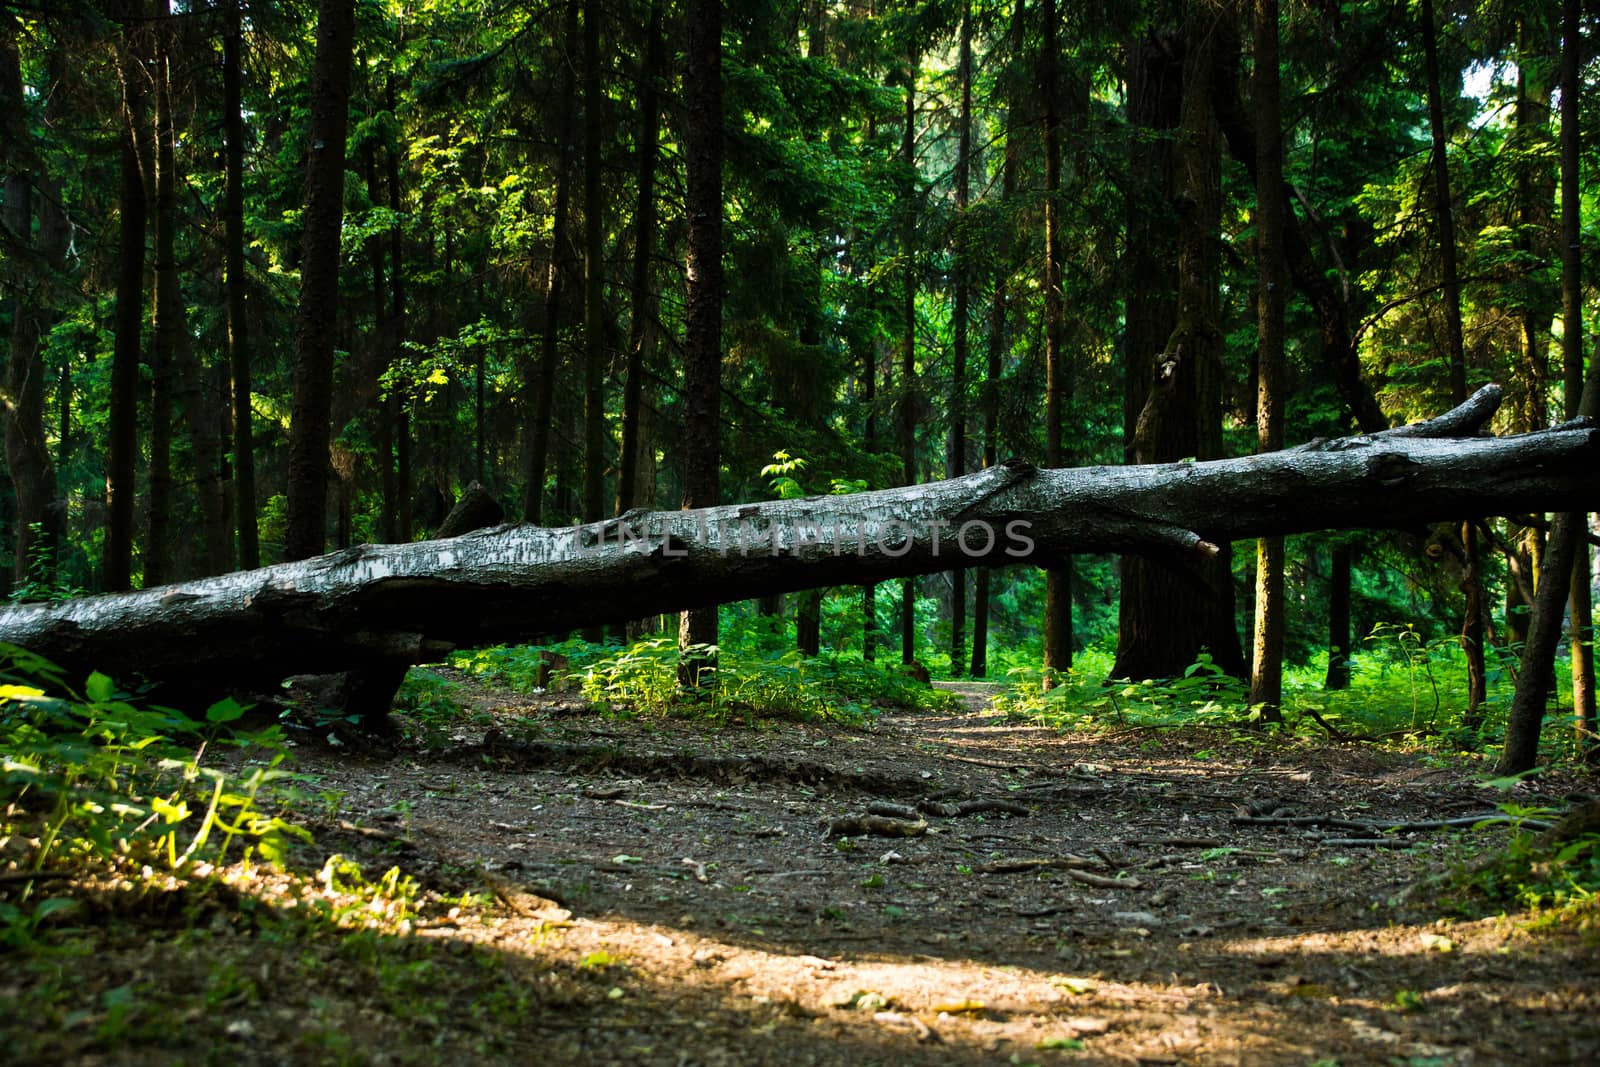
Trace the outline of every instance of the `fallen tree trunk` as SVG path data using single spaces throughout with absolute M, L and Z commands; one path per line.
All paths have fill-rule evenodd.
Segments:
M 1499 389 L 1490 386 L 1440 419 L 1374 435 L 1315 442 L 1288 451 L 1213 462 L 1046 470 L 1015 461 L 961 478 L 883 491 L 671 512 L 633 512 L 603 523 L 561 529 L 511 524 L 438 541 L 352 548 L 312 559 L 138 592 L 16 606 L 0 613 L 0 639 L 57 662 L 76 678 L 93 668 L 129 683 L 138 678 L 199 697 L 275 684 L 290 674 L 354 671 L 396 682 L 406 665 L 439 660 L 456 648 L 519 640 L 611 621 L 817 587 L 852 585 L 969 566 L 1025 563 L 1047 566 L 1074 552 L 1145 553 L 1180 563 L 1213 554 L 1228 540 L 1338 528 L 1400 528 L 1487 515 L 1600 508 L 1600 434 L 1585 420 L 1514 438 L 1475 437 L 1499 404 Z

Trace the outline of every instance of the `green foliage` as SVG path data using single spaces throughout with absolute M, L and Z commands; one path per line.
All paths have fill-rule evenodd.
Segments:
M 31 523 L 32 536 L 28 552 L 27 578 L 12 589 L 7 598 L 10 602 L 59 601 L 82 595 L 87 591 L 66 580 L 54 564 L 54 552 L 45 537 L 42 523 Z
M 549 654 L 565 659 L 564 674 L 548 679 L 549 684 L 572 688 L 597 709 L 622 716 L 690 714 L 722 721 L 738 717 L 750 722 L 779 718 L 802 721 L 821 720 L 855 723 L 870 721 L 883 707 L 950 710 L 958 704 L 952 695 L 930 688 L 893 669 L 864 663 L 850 655 L 803 656 L 789 645 L 783 632 L 759 618 L 724 622 L 725 643 L 715 648 L 717 684 L 706 694 L 686 693 L 678 687 L 677 668 L 680 653 L 674 637 L 646 637 L 627 646 L 596 644 L 573 640 L 550 646 L 498 647 L 457 655 L 454 664 L 497 684 L 532 692 L 548 672 Z
M 264 789 L 283 777 L 280 739 L 276 729 L 247 735 L 229 728 L 246 710 L 229 699 L 212 705 L 202 723 L 173 710 L 135 705 L 106 675 L 91 674 L 82 696 L 69 693 L 52 665 L 12 646 L 0 646 L 0 807 L 5 813 L 0 835 L 30 842 L 19 862 L 22 869 L 43 872 L 59 864 L 132 860 L 184 874 L 202 861 L 225 863 L 236 837 L 246 843 L 244 855 L 280 861 L 289 837 L 307 837 L 304 830 L 264 811 L 259 804 Z M 56 897 L 31 905 L 31 885 L 13 902 L 0 901 L 0 929 L 7 940 L 26 940 L 43 921 L 69 911 L 70 898 Z M 257 756 L 255 767 L 229 774 L 202 762 L 208 744 L 247 747 Z
M 1503 849 L 1486 861 L 1457 870 L 1451 882 L 1453 892 L 1443 899 L 1448 911 L 1473 916 L 1511 910 L 1540 912 L 1537 924 L 1573 922 L 1586 931 L 1600 932 L 1600 830 L 1596 830 L 1592 821 L 1569 834 L 1516 830 Z M 1515 819 L 1547 819 L 1556 812 L 1503 802 L 1501 810 Z
M 1327 740 L 1332 729 L 1340 736 L 1412 744 L 1428 739 L 1445 753 L 1474 752 L 1503 729 L 1514 682 L 1505 671 L 1491 671 L 1489 697 L 1476 722 L 1468 721 L 1464 655 L 1454 637 L 1428 641 L 1416 624 L 1378 624 L 1351 660 L 1351 685 L 1342 691 L 1325 689 L 1326 654 L 1285 670 L 1283 709 L 1286 722 L 1272 730 L 1311 740 Z M 1010 688 L 996 703 L 1010 714 L 1062 730 L 1111 730 L 1157 726 L 1243 726 L 1253 719 L 1245 684 L 1224 675 L 1204 653 L 1180 678 L 1134 681 L 1108 679 L 1114 658 L 1110 648 L 1091 648 L 1076 655 L 1073 668 L 1054 689 L 1043 691 L 1036 657 L 1026 655 L 1005 660 Z M 1569 732 L 1551 725 L 1552 759 L 1572 748 Z

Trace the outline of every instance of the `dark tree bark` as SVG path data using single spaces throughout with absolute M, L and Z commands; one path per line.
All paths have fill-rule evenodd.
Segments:
M 531 391 L 535 407 L 531 426 L 524 485 L 523 516 L 526 521 L 539 522 L 542 515 L 544 488 L 549 463 L 550 443 L 559 357 L 559 343 L 562 297 L 566 277 L 570 269 L 567 260 L 572 168 L 572 107 L 560 106 L 555 148 L 557 156 L 551 249 L 547 276 L 541 354 Z M 561 46 L 569 51 L 577 46 L 579 28 L 579 0 L 567 0 Z M 574 63 L 563 62 L 560 100 L 571 101 L 576 84 Z
M 224 483 L 221 452 L 222 430 L 226 417 L 224 393 L 214 387 L 208 389 L 205 373 L 195 352 L 188 328 L 186 310 L 180 299 L 176 311 L 176 347 L 174 351 L 177 399 L 189 439 L 195 476 L 204 552 L 201 575 L 223 574 L 232 568 L 232 534 L 227 507 L 227 491 Z M 213 382 L 220 382 L 220 375 L 212 374 Z
M 354 29 L 354 0 L 321 0 L 311 90 L 312 105 L 303 222 L 300 295 L 296 319 L 294 381 L 289 448 L 285 558 L 293 561 L 321 553 L 326 534 L 334 338 L 336 328 L 347 121 Z
M 143 4 L 131 3 L 127 12 L 136 18 L 123 27 L 120 45 L 119 68 L 123 114 L 119 166 L 119 250 L 107 449 L 107 520 L 104 557 L 105 587 L 113 592 L 130 589 L 132 580 L 135 480 L 137 441 L 137 394 L 141 344 L 147 192 L 145 179 L 148 168 L 144 153 L 147 102 L 145 88 L 147 73 L 141 58 L 143 46 Z
M 1507 727 L 1505 745 L 1496 771 L 1503 776 L 1532 770 L 1537 764 L 1539 739 L 1546 705 L 1554 679 L 1553 668 L 1579 545 L 1586 532 L 1586 511 L 1594 508 L 1591 494 L 1575 501 L 1579 510 L 1560 510 L 1551 523 L 1544 573 L 1538 585 Z M 1591 427 L 1600 412 L 1600 361 L 1594 361 L 1581 394 L 1579 412 Z M 1596 484 L 1591 470 L 1589 483 Z
M 899 431 L 904 484 L 913 486 L 917 480 L 916 457 L 916 410 L 919 399 L 915 381 L 917 273 L 916 196 L 917 177 L 915 151 L 916 92 L 920 59 L 914 52 L 908 59 L 901 152 L 901 163 L 903 168 L 901 253 L 904 259 L 902 304 L 901 379 Z M 901 584 L 901 664 L 910 665 L 915 661 L 915 610 L 916 580 L 908 577 Z
M 0 109 L 5 112 L 0 129 L 6 136 L 7 174 L 4 185 L 5 227 L 20 250 L 31 246 L 39 269 L 14 272 L 8 359 L 0 383 L 0 409 L 5 463 L 15 495 L 14 577 L 17 582 L 48 579 L 58 541 L 61 513 L 56 502 L 56 477 L 45 431 L 45 370 L 42 360 L 43 341 L 50 327 L 51 275 L 61 270 L 67 248 L 68 226 L 59 204 L 59 191 L 35 153 L 29 148 L 30 134 L 22 122 L 26 113 L 14 18 L 0 14 Z M 36 198 L 39 223 L 37 237 L 31 235 Z M 35 573 L 33 563 L 44 562 L 46 573 Z
M 242 113 L 242 50 L 241 0 L 229 0 L 224 8 L 223 57 L 225 159 L 224 254 L 228 350 L 232 381 L 233 425 L 233 473 L 240 567 L 248 570 L 260 566 L 252 426 L 252 373 L 247 312 L 248 283 L 244 253 L 243 174 L 244 128 Z
M 169 0 L 157 0 L 152 77 L 155 97 L 154 320 L 150 353 L 151 393 L 150 465 L 146 544 L 144 554 L 144 579 L 147 586 L 171 582 L 171 531 L 174 368 L 181 297 L 175 252 L 176 199 L 175 140 L 171 95 L 171 33 Z
M 412 481 L 410 461 L 410 408 L 408 399 L 403 391 L 392 389 L 386 403 L 386 423 L 390 427 L 395 455 L 394 514 L 394 540 L 409 542 L 412 536 Z M 407 297 L 404 266 L 404 232 L 397 220 L 389 233 L 390 312 L 391 343 L 388 352 L 388 365 L 399 360 L 407 337 Z M 399 219 L 403 202 L 400 161 L 403 146 L 397 143 L 386 146 L 388 204 L 393 218 Z M 385 85 L 386 106 L 391 114 L 396 114 L 396 99 L 392 74 Z
M 1271 452 L 1283 448 L 1284 306 L 1285 279 L 1282 264 L 1283 206 L 1280 191 L 1282 184 L 1281 117 L 1278 32 L 1279 0 L 1256 0 L 1254 13 L 1256 126 L 1258 159 L 1257 174 L 1258 340 L 1257 407 L 1258 452 Z M 1266 537 L 1257 542 L 1256 589 L 1250 704 L 1259 707 L 1263 721 L 1281 722 L 1282 670 L 1285 629 L 1284 576 L 1284 540 Z
M 1141 464 L 1193 457 L 1203 460 L 1220 458 L 1222 371 L 1218 278 L 1221 191 L 1218 129 L 1212 101 L 1214 84 L 1223 56 L 1223 16 L 1203 5 L 1194 5 L 1185 28 L 1182 112 L 1175 153 L 1178 227 L 1178 317 L 1134 433 L 1134 455 Z M 1222 670 L 1238 677 L 1244 673 L 1244 661 L 1233 617 L 1233 594 L 1227 548 L 1189 574 L 1158 566 L 1125 566 L 1115 677 L 1152 678 L 1178 676 L 1205 651 Z
M 662 0 L 652 0 L 651 4 L 644 61 L 640 76 L 637 196 L 634 224 L 635 240 L 628 347 L 626 357 L 616 513 L 621 515 L 635 506 L 642 447 L 640 432 L 644 369 L 654 343 L 657 302 L 652 281 L 652 268 L 658 215 L 654 186 L 659 154 L 659 93 L 657 84 L 662 74 Z
M 946 475 L 952 479 L 965 473 L 967 442 L 967 421 L 966 404 L 970 284 L 967 262 L 969 255 L 965 239 L 970 190 L 972 82 L 971 0 L 963 0 L 959 42 L 958 77 L 960 84 L 957 156 L 954 173 L 956 220 L 953 273 L 953 358 L 950 412 L 951 425 Z M 958 570 L 952 573 L 951 612 L 951 671 L 955 678 L 967 673 L 969 665 L 965 626 L 967 609 L 966 571 Z
M 684 508 L 692 509 L 714 506 L 720 495 L 720 414 L 723 223 L 722 216 L 722 0 L 688 0 L 685 12 L 688 36 L 684 89 L 687 114 L 685 136 L 687 183 L 685 205 L 688 218 L 687 301 L 684 347 Z M 715 658 L 692 650 L 718 643 L 718 620 L 715 606 L 676 605 L 663 609 L 644 607 L 644 613 L 686 607 L 679 620 L 680 684 L 696 687 L 709 681 Z
M 1568 418 L 1579 415 L 1585 402 L 1593 415 L 1596 402 L 1593 367 L 1587 396 L 1583 387 L 1580 179 L 1580 56 L 1579 0 L 1564 0 L 1562 10 L 1561 97 L 1561 246 L 1563 309 L 1563 374 Z M 1587 530 L 1587 515 L 1572 521 L 1577 526 L 1571 574 L 1570 629 L 1571 667 L 1575 723 L 1585 755 L 1592 763 L 1600 754 L 1600 730 L 1596 710 L 1594 635 L 1589 545 L 1581 534 Z
M 996 273 L 989 319 L 989 335 L 987 339 L 985 377 L 982 395 L 983 441 L 983 464 L 985 469 L 994 467 L 998 461 L 998 426 L 999 396 L 1005 353 L 1009 343 L 1008 327 L 1009 269 L 1003 265 Z M 976 576 L 973 614 L 974 620 L 971 677 L 978 678 L 986 677 L 992 572 L 991 568 L 979 568 Z M 1002 202 L 1009 204 L 1016 195 L 1018 152 L 1014 137 L 1008 136 L 1002 166 Z
M 1466 407 L 1434 421 L 1376 437 L 1349 438 L 1263 455 L 1209 462 L 1046 471 L 1017 461 L 950 481 L 844 496 L 823 496 L 684 512 L 642 513 L 577 528 L 502 527 L 451 539 L 404 545 L 359 547 L 317 559 L 129 594 L 0 610 L 0 638 L 59 662 L 73 677 L 95 668 L 122 678 L 192 686 L 211 697 L 236 685 L 267 684 L 289 673 L 384 668 L 438 659 L 454 647 L 517 640 L 631 614 L 687 609 L 791 591 L 1011 561 L 1041 565 L 1078 552 L 1148 551 L 1176 563 L 1217 556 L 1220 544 L 1240 538 L 1349 526 L 1392 527 L 1489 513 L 1593 506 L 1600 488 L 1592 476 L 1600 441 L 1592 422 L 1521 437 L 1478 437 L 1498 403 L 1498 391 L 1487 387 Z
M 584 21 L 584 376 L 584 466 L 582 518 L 589 523 L 604 517 L 604 476 L 607 466 L 604 400 L 604 379 L 606 367 L 604 304 L 604 217 L 601 147 L 602 78 L 599 42 L 601 18 L 597 0 L 585 0 Z
M 385 274 L 385 241 L 383 235 L 376 234 L 366 239 L 364 248 L 370 269 L 373 322 L 370 343 L 374 349 L 373 362 L 380 375 L 387 366 L 392 349 L 390 314 L 390 290 Z M 393 405 L 386 396 L 378 405 L 375 423 L 375 438 L 380 489 L 379 539 L 386 544 L 396 541 L 396 524 L 392 413 Z M 374 205 L 382 203 L 375 147 L 369 142 L 365 151 L 366 181 L 369 201 Z
M 1459 404 L 1467 397 L 1467 381 L 1460 301 L 1460 286 L 1447 150 L 1447 132 L 1444 116 L 1432 0 L 1421 0 L 1420 14 L 1432 144 L 1432 174 L 1434 182 L 1434 215 L 1440 248 L 1441 282 L 1446 324 L 1446 352 L 1452 401 Z M 1487 695 L 1487 675 L 1485 662 L 1482 585 L 1478 575 L 1478 552 L 1475 532 L 1470 525 L 1462 527 L 1464 614 L 1461 642 L 1466 657 L 1468 678 L 1467 722 L 1475 724 Z
M 1046 375 L 1044 420 L 1046 465 L 1053 468 L 1063 466 L 1062 424 L 1067 372 L 1062 351 L 1065 313 L 1062 284 L 1061 213 L 1062 209 L 1059 86 L 1058 23 L 1055 0 L 1043 0 L 1041 7 L 1042 38 L 1040 68 L 1045 189 L 1044 210 L 1044 324 Z M 1055 673 L 1072 668 L 1072 599 L 1070 559 L 1061 566 L 1047 570 L 1043 626 L 1043 668 L 1045 689 L 1053 686 Z

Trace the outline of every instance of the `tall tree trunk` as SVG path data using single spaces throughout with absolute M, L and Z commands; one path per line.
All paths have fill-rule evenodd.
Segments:
M 605 433 L 604 389 L 606 358 L 604 339 L 604 242 L 601 138 L 602 81 L 599 44 L 601 19 L 597 0 L 585 0 L 584 23 L 584 212 L 585 229 L 584 260 L 584 466 L 582 518 L 586 522 L 599 521 L 604 515 L 604 476 L 607 464 Z
M 394 223 L 389 233 L 390 247 L 388 260 L 391 294 L 389 320 L 391 339 L 387 362 L 392 364 L 400 359 L 407 336 L 407 299 L 404 266 L 404 232 L 398 221 L 403 203 L 400 160 L 403 146 L 397 143 L 386 146 L 386 179 L 388 203 Z M 395 539 L 405 543 L 412 539 L 412 482 L 410 462 L 410 405 L 405 390 L 395 390 L 388 397 L 386 422 L 391 431 L 395 456 Z M 397 116 L 395 88 L 392 73 L 385 81 L 386 110 Z
M 1596 413 L 1596 368 L 1591 366 L 1589 388 L 1585 394 L 1582 318 L 1580 181 L 1580 97 L 1579 56 L 1582 43 L 1579 28 L 1579 0 L 1564 0 L 1562 10 L 1561 97 L 1561 251 L 1563 307 L 1563 373 L 1567 417 Z M 1597 721 L 1596 704 L 1593 613 L 1589 546 L 1585 537 L 1589 518 L 1585 515 L 1568 520 L 1575 526 L 1570 602 L 1570 648 L 1575 725 L 1585 757 L 1593 763 L 1600 755 L 1600 725 Z
M 196 353 L 188 330 L 186 309 L 180 300 L 177 307 L 176 347 L 174 352 L 177 398 L 190 444 L 201 524 L 203 551 L 202 574 L 207 575 L 223 574 L 229 570 L 232 557 L 232 535 L 227 507 L 227 492 L 223 477 L 221 445 L 226 416 L 226 392 L 215 387 L 224 380 L 218 373 L 207 374 Z
M 1328 640 L 1328 663 L 1324 684 L 1326 690 L 1342 690 L 1349 687 L 1350 679 L 1349 663 L 1352 652 L 1351 613 L 1351 586 L 1353 549 L 1347 540 L 1339 540 L 1333 544 L 1331 556 L 1328 608 L 1329 635 Z
M 1283 448 L 1284 304 L 1282 169 L 1278 27 L 1279 0 L 1255 0 L 1255 97 L 1258 164 L 1257 169 L 1258 344 L 1257 411 L 1258 452 L 1271 452 Z M 1260 708 L 1262 719 L 1271 722 L 1281 721 L 1282 671 L 1285 626 L 1283 538 L 1264 538 L 1257 542 L 1255 615 L 1250 704 Z
M 374 234 L 363 243 L 369 265 L 372 296 L 372 334 L 370 341 L 374 353 L 372 363 L 380 377 L 387 366 L 392 349 L 390 314 L 390 289 L 385 276 L 385 243 L 383 234 Z M 375 422 L 376 461 L 379 469 L 380 497 L 379 536 L 381 541 L 391 543 L 396 540 L 396 521 L 393 459 L 392 402 L 386 395 L 378 403 Z M 365 150 L 366 181 L 369 200 L 374 207 L 382 202 L 375 146 L 369 142 Z
M 1192 4 L 1185 24 L 1181 121 L 1176 143 L 1177 275 L 1177 319 L 1137 422 L 1132 445 L 1137 462 L 1169 462 L 1192 456 L 1202 460 L 1220 458 L 1222 373 L 1218 275 L 1221 191 L 1218 127 L 1212 104 L 1213 85 L 1224 54 L 1225 17 L 1205 4 Z M 1233 592 L 1227 546 L 1214 558 L 1192 566 L 1151 563 L 1140 567 L 1125 564 L 1115 676 L 1141 678 L 1179 676 L 1204 651 L 1221 670 L 1239 677 L 1246 667 L 1233 617 Z
M 173 373 L 181 296 L 175 249 L 176 200 L 175 165 L 175 137 L 171 97 L 171 33 L 169 0 L 156 0 L 155 48 L 152 80 L 155 92 L 154 317 L 150 355 L 151 395 L 150 466 L 146 545 L 144 555 L 144 582 L 149 587 L 170 582 L 171 545 Z
M 877 435 L 877 376 L 878 350 L 875 341 L 869 340 L 862 345 L 864 370 L 862 393 L 866 414 L 864 430 L 864 449 L 868 455 L 875 455 L 878 446 Z M 877 641 L 876 598 L 876 584 L 869 582 L 862 586 L 862 653 L 864 662 L 875 662 Z
M 723 223 L 722 218 L 722 0 L 687 0 L 685 14 L 688 38 L 684 87 L 686 111 L 685 145 L 687 178 L 685 205 L 688 218 L 687 295 L 684 348 L 684 508 L 696 508 L 716 505 L 720 494 L 720 411 Z M 718 643 L 717 608 L 700 608 L 681 613 L 679 623 L 679 684 L 696 687 L 709 680 L 715 657 L 691 650 Z
M 58 547 L 62 513 L 55 500 L 56 479 L 45 430 L 45 370 L 42 360 L 43 342 L 48 331 L 51 278 L 35 276 L 31 284 L 19 270 L 12 304 L 8 359 L 0 383 L 0 423 L 4 428 L 4 460 L 16 498 L 14 576 L 17 582 L 48 580 Z M 21 160 L 7 160 L 4 188 L 5 227 L 24 248 L 30 243 L 36 186 L 39 224 L 32 246 L 46 272 L 59 272 L 64 264 L 68 232 L 67 221 L 59 205 L 59 190 L 41 165 L 21 165 Z M 22 125 L 26 112 L 14 18 L 0 14 L 0 105 L 7 117 L 0 129 L 12 139 L 7 149 L 28 158 L 29 131 Z M 34 563 L 43 563 L 43 573 L 35 572 Z
M 534 382 L 530 383 L 535 407 L 531 428 L 524 482 L 523 515 L 526 522 L 541 522 L 544 486 L 548 467 L 557 373 L 560 357 L 558 348 L 563 287 L 568 269 L 566 261 L 569 225 L 572 140 L 572 107 L 561 105 L 556 135 L 557 169 L 550 258 L 547 275 L 541 354 Z M 576 47 L 579 29 L 579 0 L 568 0 L 563 28 L 562 47 L 569 50 Z M 559 100 L 571 101 L 575 87 L 574 63 L 564 62 Z
M 999 398 L 1005 353 L 1009 344 L 1008 323 L 1009 264 L 1002 264 L 996 272 L 989 321 L 989 335 L 987 339 L 985 377 L 982 395 L 983 439 L 983 464 L 985 469 L 995 466 L 998 461 L 998 424 Z M 974 596 L 971 677 L 978 678 L 986 677 L 991 595 L 992 568 L 984 567 L 977 570 Z M 1010 206 L 1016 194 L 1019 151 L 1008 114 L 1007 124 L 1008 130 L 1002 166 L 1002 203 Z
M 145 29 L 143 4 L 137 0 L 126 8 L 133 19 L 123 28 L 119 59 L 123 116 L 119 168 L 119 251 L 107 450 L 107 520 L 104 563 L 105 587 L 112 592 L 131 589 L 137 440 L 137 394 L 141 343 L 147 197 L 145 147 L 147 73 L 142 58 Z
M 1453 403 L 1460 403 L 1468 394 L 1460 300 L 1460 287 L 1447 149 L 1447 140 L 1432 0 L 1422 0 L 1420 13 L 1430 122 L 1437 233 L 1440 248 L 1441 280 L 1446 320 L 1446 338 L 1450 390 Z M 1470 523 L 1461 527 L 1464 570 L 1461 586 L 1466 597 L 1461 642 L 1467 660 L 1468 686 L 1467 722 L 1475 724 L 1487 694 L 1482 595 L 1475 530 Z
M 1130 179 L 1126 207 L 1127 240 L 1122 272 L 1127 293 L 1124 344 L 1124 460 L 1137 463 L 1136 444 L 1139 417 L 1151 395 L 1155 372 L 1177 320 L 1175 219 L 1170 208 L 1177 196 L 1173 130 L 1180 124 L 1183 98 L 1182 48 L 1175 33 L 1160 30 L 1128 45 L 1128 94 Z M 1133 638 L 1145 636 L 1146 620 L 1158 606 L 1173 578 L 1157 562 L 1136 555 L 1119 558 L 1120 586 L 1117 675 L 1151 671 L 1159 665 L 1155 656 L 1142 650 Z
M 601 148 L 602 79 L 599 42 L 601 17 L 597 9 L 599 0 L 586 0 L 583 18 L 584 35 L 583 154 L 584 178 L 584 365 L 583 408 L 583 483 L 582 520 L 595 523 L 605 516 L 604 477 L 607 465 L 604 380 L 606 368 L 604 305 L 604 217 Z M 604 628 L 592 627 L 585 631 L 584 638 L 596 644 L 604 639 Z
M 946 477 L 955 478 L 965 473 L 967 442 L 966 407 L 969 303 L 970 291 L 965 237 L 969 200 L 971 140 L 972 76 L 971 0 L 963 0 L 960 32 L 958 77 L 960 82 L 957 159 L 955 165 L 956 242 L 953 251 L 953 360 L 950 414 L 951 424 Z M 966 571 L 958 570 L 952 573 L 951 648 L 951 674 L 956 678 L 968 673 L 969 664 L 966 640 Z
M 300 297 L 296 319 L 294 381 L 289 448 L 285 559 L 295 560 L 321 554 L 326 534 L 334 335 L 336 329 L 348 103 L 354 31 L 354 0 L 320 0 L 316 54 L 312 73 L 310 139 L 304 202 Z
M 916 331 L 916 194 L 917 178 L 915 152 L 916 91 L 920 57 L 913 52 L 908 58 L 901 159 L 903 170 L 901 246 L 905 272 L 903 281 L 902 312 L 900 432 L 904 485 L 914 485 L 917 480 L 915 427 L 918 398 L 915 375 Z M 901 619 L 901 660 L 907 666 L 915 661 L 915 615 L 916 579 L 908 576 L 902 583 Z
M 641 448 L 640 429 L 644 371 L 648 346 L 654 344 L 657 303 L 651 277 L 657 222 L 655 183 L 659 152 L 659 101 L 658 84 L 662 71 L 662 0 L 651 0 L 645 55 L 640 79 L 637 196 L 634 225 L 635 239 L 628 346 L 625 365 L 621 442 L 616 511 L 619 516 L 635 506 Z M 642 502 L 649 507 L 654 500 Z
M 1058 31 L 1055 0 L 1044 0 L 1041 7 L 1042 39 L 1040 62 L 1045 190 L 1044 211 L 1044 328 L 1046 373 L 1044 421 L 1046 466 L 1063 466 L 1062 424 L 1067 372 L 1063 356 L 1065 307 L 1062 283 L 1061 215 L 1062 211 Z M 1072 619 L 1071 560 L 1047 570 L 1043 626 L 1043 668 L 1045 689 L 1053 686 L 1056 672 L 1070 669 L 1072 662 Z
M 248 281 L 244 253 L 243 175 L 244 125 L 242 111 L 242 0 L 227 0 L 223 38 L 223 57 L 225 160 L 224 263 L 229 364 L 232 378 L 233 428 L 233 473 L 240 568 L 249 570 L 260 566 L 252 427 L 252 377 L 247 314 Z

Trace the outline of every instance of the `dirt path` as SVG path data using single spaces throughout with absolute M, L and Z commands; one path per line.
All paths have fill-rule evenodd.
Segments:
M 1478 849 L 1503 844 L 1507 830 L 1393 834 L 1398 848 L 1336 843 L 1371 834 L 1351 827 L 1242 820 L 1337 817 L 1358 823 L 1453 818 L 1492 810 L 1492 798 L 1458 766 L 1362 749 L 1289 747 L 1223 731 L 1149 731 L 1092 740 L 1009 721 L 988 707 L 993 687 L 963 684 L 958 714 L 885 714 L 873 729 L 787 724 L 758 728 L 595 718 L 560 697 L 524 698 L 476 687 L 464 678 L 473 717 L 435 747 L 356 752 L 302 744 L 296 760 L 317 846 L 300 860 L 313 871 L 337 851 L 375 874 L 394 863 L 421 883 L 422 910 L 412 935 L 307 945 L 252 927 L 236 903 L 168 932 L 124 918 L 89 954 L 56 965 L 65 1040 L 13 1063 L 436 1063 L 716 1065 L 1015 1064 L 1404 1064 L 1593 1063 L 1600 1050 L 1600 961 L 1573 936 L 1532 935 L 1508 920 L 1436 925 L 1432 896 L 1396 909 L 1391 898 Z M 885 802 L 908 808 L 914 837 L 835 832 Z M 181 1019 L 139 1032 L 106 1003 L 132 989 Z M 1593 783 L 1545 782 L 1546 802 Z M 106 1042 L 108 1019 L 134 1035 L 131 1045 Z
M 886 715 L 873 731 L 787 724 L 759 730 L 575 717 L 568 706 L 480 692 L 480 730 L 460 732 L 444 752 L 354 757 L 307 751 L 301 762 L 317 788 L 343 795 L 342 821 L 393 836 L 405 869 L 443 887 L 494 885 L 505 914 L 424 932 L 469 939 L 522 959 L 605 959 L 611 995 L 549 1033 L 529 1019 L 557 1062 L 716 1063 L 1499 1063 L 1522 1059 L 1534 1039 L 1542 1062 L 1591 1062 L 1600 1047 L 1600 968 L 1592 955 L 1562 941 L 1532 938 L 1505 921 L 1424 927 L 1386 901 L 1475 848 L 1503 842 L 1504 831 L 1399 834 L 1404 849 L 1327 843 L 1360 835 L 1348 828 L 1240 823 L 1236 817 L 1338 816 L 1366 822 L 1450 818 L 1493 810 L 1482 790 L 1456 770 L 1363 750 L 1287 748 L 1218 733 L 1149 732 L 1110 742 L 1071 738 L 1006 720 L 987 706 L 992 687 L 964 684 L 959 715 Z M 832 820 L 864 815 L 872 802 L 955 804 L 988 799 L 1027 813 L 919 814 L 927 830 L 910 838 L 829 833 Z M 319 846 L 359 852 L 374 841 L 330 822 L 317 828 Z

